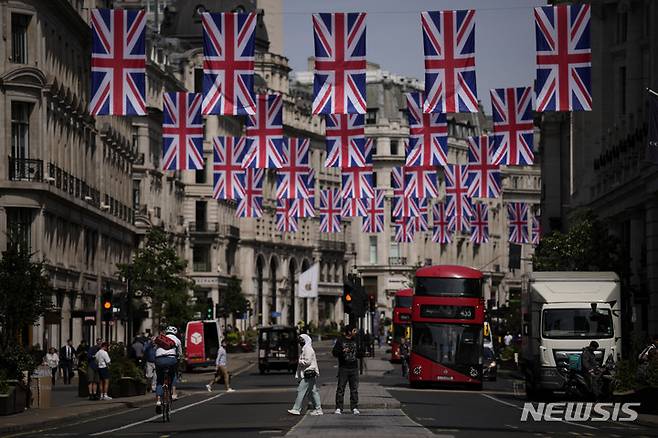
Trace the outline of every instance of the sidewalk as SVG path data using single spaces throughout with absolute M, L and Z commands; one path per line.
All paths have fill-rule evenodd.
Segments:
M 321 400 L 325 415 L 321 416 L 315 416 L 305 415 L 299 423 L 289 431 L 286 436 L 297 437 L 306 437 L 313 433 L 321 432 L 323 438 L 338 437 L 343 438 L 347 434 L 358 437 L 387 436 L 422 437 L 433 436 L 432 432 L 407 417 L 400 408 L 400 402 L 391 396 L 385 388 L 377 383 L 361 381 L 359 385 L 359 408 L 361 412 L 361 416 L 355 416 L 348 410 L 342 415 L 333 414 L 335 403 L 336 382 L 322 385 L 320 389 Z M 366 370 L 362 376 L 379 377 L 394 369 L 394 366 L 376 355 L 375 358 L 366 358 Z M 347 387 L 345 397 L 347 408 L 349 405 L 349 390 Z
M 77 398 L 77 376 L 70 385 L 64 385 L 58 382 L 51 394 L 51 408 L 37 408 L 29 409 L 22 413 L 4 417 L 0 417 L 0 436 L 6 434 L 53 426 L 69 421 L 73 418 L 77 420 L 94 417 L 100 413 L 104 415 L 125 409 L 146 406 L 155 402 L 151 392 L 141 396 L 118 398 L 109 401 L 90 401 L 85 398 Z M 240 373 L 256 361 L 256 352 L 250 353 L 234 353 L 229 356 L 229 372 L 233 374 Z M 209 380 L 209 373 L 192 373 L 184 375 L 183 384 L 202 382 Z M 186 397 L 186 392 L 184 388 L 179 391 L 180 399 Z

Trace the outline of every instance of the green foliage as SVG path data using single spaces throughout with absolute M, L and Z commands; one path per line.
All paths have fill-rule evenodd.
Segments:
M 226 336 L 226 342 L 227 342 L 229 346 L 237 346 L 240 340 L 239 335 L 237 332 L 228 332 Z
M 9 385 L 7 381 L 8 380 L 6 371 L 1 369 L 0 370 L 0 394 L 8 394 L 9 392 Z
M 636 385 L 637 368 L 637 364 L 635 361 L 627 360 L 621 360 L 616 363 L 615 372 L 615 378 L 614 382 L 615 390 L 622 392 L 635 389 Z
M 14 344 L 0 350 L 0 370 L 4 371 L 8 379 L 23 380 L 23 371 L 27 371 L 29 375 L 34 371 L 37 365 L 30 354 L 27 352 L 20 346 Z
M 45 274 L 44 261 L 33 262 L 31 253 L 26 249 L 25 245 L 20 245 L 14 241 L 10 240 L 0 262 L 0 349 L 4 349 L 16 342 L 23 327 L 35 324 L 44 313 L 52 306 L 51 301 L 53 291 Z
M 132 291 L 141 291 L 143 297 L 150 298 L 155 320 L 165 320 L 166 324 L 181 327 L 194 316 L 188 292 L 193 286 L 192 282 L 185 277 L 185 271 L 187 262 L 178 256 L 175 246 L 165 232 L 158 228 L 151 228 L 146 237 L 143 247 L 138 249 L 131 264 L 118 264 L 119 276 L 130 279 Z
M 143 373 L 132 360 L 127 357 L 124 346 L 121 344 L 112 343 L 109 348 L 108 351 L 111 360 L 109 368 L 111 382 L 118 383 L 119 379 L 123 377 L 129 377 L 144 382 L 146 381 Z
M 514 353 L 519 353 L 519 349 L 515 346 L 507 346 L 501 351 L 500 355 L 500 359 L 503 361 L 509 361 L 514 359 Z
M 654 358 L 650 360 L 648 364 L 645 373 L 645 382 L 649 387 L 658 389 L 658 357 L 654 357 Z
M 543 237 L 533 256 L 533 270 L 538 271 L 612 271 L 621 273 L 620 243 L 617 238 L 609 234 L 606 224 L 600 220 L 590 211 L 584 211 L 575 217 L 567 234 L 555 230 Z
M 224 306 L 227 313 L 231 313 L 234 315 L 240 315 L 246 312 L 248 303 L 242 292 L 241 285 L 241 280 L 234 276 L 233 276 L 228 279 L 226 292 L 224 300 Z

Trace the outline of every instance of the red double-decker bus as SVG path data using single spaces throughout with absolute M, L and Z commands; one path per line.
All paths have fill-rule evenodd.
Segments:
M 399 291 L 395 295 L 393 313 L 393 333 L 391 347 L 391 362 L 398 362 L 401 360 L 400 353 L 400 347 L 401 341 L 407 334 L 407 332 L 411 325 L 411 310 L 413 293 L 413 289 L 404 289 Z
M 416 284 L 412 302 L 412 347 L 409 366 L 409 377 L 411 386 L 417 386 L 422 383 L 467 384 L 482 388 L 484 304 L 482 287 L 483 277 L 481 272 L 471 268 L 459 266 L 441 265 L 420 268 L 416 273 Z

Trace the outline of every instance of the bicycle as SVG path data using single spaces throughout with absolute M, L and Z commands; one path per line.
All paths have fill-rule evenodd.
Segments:
M 167 368 L 165 372 L 164 381 L 162 387 L 162 395 L 161 399 L 162 407 L 162 416 L 163 422 L 170 422 L 171 406 L 173 402 L 172 394 L 170 389 L 171 383 L 171 368 Z

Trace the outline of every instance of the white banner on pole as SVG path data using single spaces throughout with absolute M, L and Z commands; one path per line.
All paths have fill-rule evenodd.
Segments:
M 316 263 L 306 271 L 302 272 L 299 276 L 298 285 L 297 289 L 299 298 L 314 298 L 318 296 L 319 270 L 319 265 L 320 264 Z

